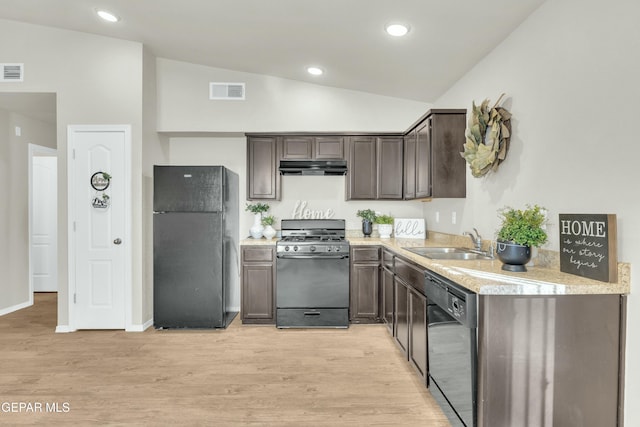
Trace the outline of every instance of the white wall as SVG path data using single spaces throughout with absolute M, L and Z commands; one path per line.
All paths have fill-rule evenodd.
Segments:
M 52 92 L 57 94 L 57 127 L 58 173 L 59 262 L 58 325 L 68 325 L 68 306 L 67 177 L 67 126 L 71 124 L 131 124 L 133 144 L 131 148 L 134 161 L 132 175 L 133 186 L 132 197 L 135 206 L 141 204 L 142 192 L 141 156 L 142 120 L 142 45 L 132 42 L 5 20 L 0 20 L 0 51 L 5 62 L 25 63 L 25 81 L 20 83 L 1 83 L 0 92 Z M 142 240 L 141 207 L 134 214 L 132 226 L 133 234 L 133 250 L 134 288 L 141 286 L 142 268 Z M 134 307 L 133 319 L 141 319 L 140 307 Z M 28 275 L 24 276 L 24 287 L 28 288 Z
M 403 131 L 429 109 L 429 105 L 420 102 L 322 86 L 274 77 L 227 70 L 158 58 L 158 130 L 169 132 L 227 132 L 344 131 Z M 246 82 L 246 101 L 209 101 L 209 83 L 213 82 Z
M 52 148 L 56 148 L 56 132 L 55 125 L 37 120 L 15 112 L 0 109 L 0 183 L 0 198 L 3 202 L 0 206 L 0 268 L 2 274 L 0 280 L 0 313 L 7 312 L 24 306 L 30 301 L 29 288 L 29 266 L 28 181 L 28 144 L 31 143 Z M 51 94 L 39 94 L 38 96 L 43 103 L 48 103 L 50 108 L 55 108 L 55 96 Z M 16 127 L 20 127 L 20 135 L 16 135 Z
M 636 25 L 640 12 L 640 3 L 629 1 L 602 2 L 593 0 L 553 0 L 545 3 L 501 44 L 436 102 L 436 106 L 471 106 L 472 99 L 479 103 L 486 97 L 495 101 L 503 91 L 508 95 L 506 106 L 513 114 L 513 138 L 507 159 L 495 175 L 475 180 L 468 172 L 468 197 L 463 201 L 441 200 L 425 205 L 424 216 L 432 223 L 436 212 L 462 212 L 461 223 L 455 226 L 443 220 L 433 228 L 459 233 L 476 226 L 485 237 L 493 238 L 498 225 L 497 210 L 505 205 L 520 207 L 527 203 L 537 203 L 549 208 L 552 221 L 549 248 L 557 250 L 559 245 L 557 225 L 558 213 L 614 213 L 618 219 L 618 260 L 632 263 L 632 279 L 640 273 L 640 200 L 637 187 L 640 177 L 638 165 L 638 123 L 640 92 L 640 26 Z M 640 368 L 636 362 L 640 359 L 640 297 L 633 281 L 628 307 L 625 426 L 640 425 Z
M 142 284 L 138 295 L 134 295 L 138 300 L 142 308 L 141 317 L 137 320 L 139 324 L 148 323 L 153 317 L 153 165 L 168 163 L 169 149 L 168 138 L 160 136 L 157 132 L 157 95 L 156 58 L 144 47 L 143 54 L 143 91 L 142 95 L 143 107 L 142 174 L 142 203 L 141 210 L 143 232 L 142 275 Z

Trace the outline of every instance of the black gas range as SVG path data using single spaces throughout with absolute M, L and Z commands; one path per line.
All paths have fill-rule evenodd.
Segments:
M 294 256 L 298 255 L 319 256 L 331 256 L 335 255 L 348 254 L 349 248 L 349 244 L 345 237 L 345 220 L 281 220 L 281 227 L 282 237 L 276 244 L 276 249 L 278 256 Z
M 276 326 L 280 328 L 347 328 L 349 323 L 349 242 L 345 239 L 345 220 L 285 220 L 281 221 L 282 238 L 276 242 L 276 266 L 277 270 L 276 297 L 277 312 L 276 317 Z

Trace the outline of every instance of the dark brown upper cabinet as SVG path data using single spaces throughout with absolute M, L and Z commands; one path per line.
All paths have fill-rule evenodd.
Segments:
M 466 165 L 464 160 L 459 154 L 463 149 L 465 141 L 466 119 L 466 110 L 434 110 L 430 111 L 411 127 L 405 135 L 404 142 L 405 149 L 404 164 L 404 199 L 439 198 L 459 198 L 466 197 Z
M 283 139 L 283 148 L 282 159 L 292 160 L 299 159 L 344 159 L 344 137 L 338 136 L 285 136 Z
M 466 162 L 460 155 L 465 141 L 466 109 L 435 109 L 429 111 L 403 133 L 255 133 L 247 134 L 247 200 L 280 200 L 281 177 L 278 168 L 280 160 L 346 159 L 348 164 L 346 180 L 346 200 L 386 200 L 438 198 L 466 198 Z
M 282 159 L 313 159 L 313 137 L 283 137 L 283 146 Z
M 278 143 L 278 138 L 274 137 L 247 137 L 247 198 L 250 200 L 280 200 L 280 175 L 278 169 L 279 156 Z
M 348 166 L 346 200 L 403 199 L 403 138 L 399 136 L 353 136 L 348 139 Z
M 377 199 L 403 199 L 403 138 L 399 136 L 397 137 L 378 137 L 376 142 L 377 144 L 377 167 L 378 171 L 377 188 Z
M 376 144 L 376 138 L 371 136 L 355 136 L 348 139 L 348 164 L 346 196 L 346 200 L 359 199 L 376 199 L 377 195 L 377 167 Z
M 432 196 L 431 189 L 432 182 L 431 177 L 431 133 L 430 135 L 432 117 L 431 117 L 418 126 L 415 132 L 416 136 L 415 171 L 416 178 L 415 189 L 415 198 L 426 198 Z
M 416 152 L 417 130 L 415 129 L 405 135 L 404 140 L 404 199 L 416 199 Z

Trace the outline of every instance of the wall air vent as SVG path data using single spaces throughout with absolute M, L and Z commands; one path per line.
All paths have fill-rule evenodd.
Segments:
M 245 83 L 212 82 L 210 82 L 210 92 L 209 96 L 210 100 L 245 100 Z
M 0 82 L 22 82 L 24 77 L 23 75 L 24 69 L 24 64 L 16 63 L 0 63 L 0 69 L 2 72 L 0 75 Z

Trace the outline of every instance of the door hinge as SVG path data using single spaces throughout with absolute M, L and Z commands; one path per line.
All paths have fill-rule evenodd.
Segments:
M 76 157 L 76 153 L 75 149 L 72 149 L 72 158 L 74 161 Z
M 76 223 L 77 222 L 73 221 L 73 230 L 75 233 L 76 229 Z
M 76 293 L 74 293 L 73 300 L 73 301 L 75 305 L 77 301 L 76 298 Z

